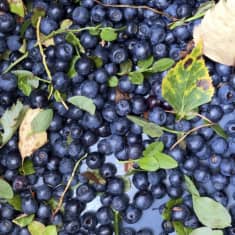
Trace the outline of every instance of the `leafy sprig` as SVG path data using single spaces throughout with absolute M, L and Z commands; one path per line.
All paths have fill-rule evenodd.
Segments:
M 155 171 L 159 169 L 172 169 L 177 167 L 178 165 L 177 161 L 172 158 L 171 156 L 164 153 L 163 152 L 164 146 L 162 142 L 155 142 L 150 144 L 149 144 L 142 154 L 143 155 L 141 158 L 134 160 L 126 161 L 122 161 L 122 163 L 130 162 L 137 163 L 141 169 L 148 171 Z

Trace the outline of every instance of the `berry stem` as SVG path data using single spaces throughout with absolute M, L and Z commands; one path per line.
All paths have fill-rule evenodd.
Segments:
M 119 235 L 119 219 L 120 215 L 119 217 L 119 212 L 115 211 L 114 212 L 114 233 L 115 235 Z
M 184 140 L 187 136 L 196 131 L 202 128 L 206 127 L 210 127 L 216 124 L 212 123 L 208 123 L 210 124 L 204 124 L 196 127 L 190 130 L 184 134 L 181 138 L 177 140 L 173 146 L 172 146 L 170 150 L 174 149 L 178 144 Z
M 53 216 L 55 216 L 61 208 L 64 200 L 65 195 L 69 188 L 75 175 L 76 171 L 80 164 L 87 156 L 86 154 L 85 156 L 84 156 L 77 161 L 73 169 L 71 176 L 68 181 L 66 186 L 60 198 L 57 206 L 53 212 Z
M 25 53 L 15 61 L 11 64 L 10 64 L 6 70 L 4 70 L 3 74 L 7 73 L 13 69 L 11 68 L 13 68 L 22 61 L 26 58 L 27 58 L 28 54 L 28 52 Z
M 145 5 L 141 5 L 137 6 L 135 5 L 119 4 L 105 4 L 101 2 L 98 0 L 94 0 L 95 3 L 96 1 L 96 3 L 105 7 L 120 8 L 125 8 L 142 9 L 146 9 L 151 11 L 155 13 L 166 17 L 174 21 L 175 21 L 179 20 L 177 18 L 166 13 L 150 7 Z

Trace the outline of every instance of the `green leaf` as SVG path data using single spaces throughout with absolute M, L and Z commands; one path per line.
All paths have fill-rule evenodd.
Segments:
M 171 217 L 171 212 L 173 207 L 182 203 L 183 201 L 183 199 L 181 198 L 175 198 L 177 199 L 172 199 L 168 201 L 165 205 L 164 212 L 163 210 L 162 216 L 164 220 L 170 221 Z
M 185 175 L 184 177 L 187 188 L 187 189 L 191 194 L 196 196 L 200 196 L 199 192 L 196 187 L 192 180 L 187 176 Z
M 18 79 L 18 88 L 22 91 L 24 95 L 29 96 L 34 89 L 38 88 L 39 84 L 39 78 L 32 73 L 32 72 L 25 70 L 16 70 L 11 72 L 16 75 Z
M 25 10 L 23 0 L 8 0 L 8 3 L 10 8 L 10 12 L 18 15 L 21 17 L 24 17 L 25 15 Z
M 161 127 L 154 123 L 150 122 L 147 121 L 141 118 L 135 116 L 129 115 L 128 114 L 127 118 L 134 123 L 142 127 L 143 128 L 143 132 L 153 138 L 156 138 L 162 136 L 163 132 L 161 128 Z
M 33 13 L 31 17 L 31 21 L 33 26 L 36 27 L 39 17 L 44 17 L 46 13 L 44 9 L 40 8 L 34 8 L 33 11 Z
M 90 59 L 95 63 L 96 67 L 97 68 L 101 68 L 103 66 L 103 62 L 101 58 L 97 56 L 89 56 Z
M 72 32 L 68 32 L 70 33 L 67 33 L 66 37 L 66 41 L 70 43 L 76 48 L 77 48 L 79 52 L 84 53 L 85 53 L 85 49 L 84 48 L 81 44 L 79 38 Z
M 192 231 L 192 229 L 190 228 L 185 227 L 181 222 L 175 221 L 174 223 L 173 221 L 173 226 L 177 235 L 189 235 Z
M 13 206 L 14 209 L 18 211 L 21 211 L 22 210 L 21 205 L 21 199 L 20 195 L 16 194 L 15 194 L 13 198 L 7 200 L 10 205 Z
M 183 60 L 179 61 L 175 67 L 170 70 L 162 82 L 162 93 L 163 97 L 174 109 L 180 118 L 183 118 L 185 115 L 201 105 L 209 102 L 214 94 L 214 88 L 212 84 L 212 80 L 209 75 L 208 68 L 206 67 L 204 59 L 201 57 L 202 53 L 202 44 L 200 44 L 193 49 L 192 53 L 186 56 Z
M 24 37 L 25 32 L 30 25 L 31 23 L 31 19 L 27 19 L 26 21 L 25 19 L 21 26 L 20 32 L 20 36 L 23 37 Z
M 53 198 L 52 198 L 48 201 L 48 205 L 50 206 L 53 211 L 58 207 L 58 201 Z
M 187 18 L 183 18 L 178 20 L 174 22 L 169 25 L 171 27 L 168 27 L 172 30 L 179 26 L 181 26 L 188 22 L 190 22 L 200 18 L 204 16 L 207 11 L 215 5 L 215 2 L 213 1 L 208 1 L 206 2 L 201 4 L 194 15 L 191 17 Z
M 189 234 L 191 235 L 223 235 L 223 232 L 219 230 L 213 230 L 207 227 L 202 227 L 198 228 L 194 230 Z
M 128 60 L 120 64 L 120 72 L 117 74 L 120 76 L 128 74 L 132 71 L 132 67 L 133 65 L 132 61 L 128 59 Z
M 110 27 L 106 27 L 108 28 L 103 28 L 101 31 L 100 35 L 101 39 L 108 42 L 113 41 L 117 39 L 117 35 L 119 35 L 114 31 L 116 30 Z
M 169 155 L 162 153 L 157 153 L 155 157 L 157 159 L 159 163 L 159 167 L 162 169 L 172 169 L 177 167 L 178 165 L 177 161 Z
M 18 128 L 24 116 L 25 112 L 25 108 L 22 103 L 18 100 L 16 104 L 12 105 L 12 107 L 11 108 L 6 110 L 2 116 L 0 120 L 0 123 L 2 127 L 3 131 L 4 132 L 0 132 L 1 139 L 1 143 L 0 147 L 3 147 L 12 137 Z
M 60 24 L 60 29 L 68 29 L 73 23 L 74 22 L 70 19 L 64 19 Z
M 74 56 L 70 62 L 69 69 L 67 74 L 69 78 L 73 78 L 77 73 L 76 68 L 75 70 L 75 65 L 78 60 L 80 57 L 80 55 L 75 55 L 77 56 Z
M 46 227 L 44 231 L 43 235 L 57 235 L 57 230 L 55 225 L 50 225 Z
M 139 62 L 137 64 L 140 69 L 144 70 L 148 68 L 152 65 L 154 60 L 153 56 L 150 56 L 150 57 L 144 60 L 137 61 Z
M 112 76 L 111 79 L 110 77 L 108 83 L 109 87 L 117 87 L 118 85 L 119 80 L 118 79 L 116 76 Z
M 34 214 L 30 215 L 24 214 L 19 216 L 13 220 L 14 223 L 21 227 L 24 227 L 30 224 L 31 224 L 34 219 L 35 215 Z
M 0 198 L 3 199 L 12 199 L 14 196 L 13 191 L 9 183 L 2 179 L 0 179 Z
M 202 197 L 194 196 L 193 194 L 193 205 L 194 211 L 198 218 L 201 223 L 206 226 L 213 229 L 213 228 L 218 229 L 216 228 L 222 229 L 231 226 L 231 217 L 229 213 L 225 207 L 219 203 L 212 199 L 207 197 Z
M 46 131 L 50 125 L 51 122 L 53 118 L 53 110 L 51 109 L 47 109 L 39 112 L 36 117 L 32 120 L 31 125 L 33 133 L 37 133 Z
M 151 72 L 155 73 L 159 72 L 163 72 L 169 69 L 174 65 L 175 61 L 169 58 L 162 58 L 155 62 L 150 70 Z
M 31 159 L 27 159 L 23 162 L 23 166 L 21 166 L 20 170 L 19 170 L 22 175 L 27 175 L 25 176 L 30 175 L 31 175 L 35 173 L 36 172 L 34 168 L 33 163 Z
M 96 107 L 92 99 L 88 98 L 85 96 L 73 96 L 68 99 L 68 102 L 85 111 L 86 111 L 92 115 L 96 114 L 95 113 Z
M 44 235 L 45 227 L 43 224 L 37 221 L 33 221 L 28 227 L 28 229 L 31 234 L 32 235 Z
M 144 75 L 140 72 L 139 71 L 136 71 L 129 73 L 129 77 L 131 82 L 132 82 L 132 84 L 138 85 L 143 84 L 144 79 Z
M 147 171 L 155 171 L 159 169 L 159 164 L 157 160 L 153 157 L 149 156 L 150 157 L 143 157 L 137 160 L 137 162 L 140 168 Z
M 143 156 L 146 157 L 151 156 L 151 157 L 156 155 L 158 153 L 163 151 L 164 147 L 164 146 L 162 142 L 154 142 L 150 144 L 149 144 L 145 149 L 143 152 Z
M 215 124 L 210 127 L 214 130 L 217 135 L 225 139 L 229 138 L 228 137 L 227 133 L 226 133 L 222 127 L 218 124 Z M 208 122 L 204 122 L 208 124 L 210 123 Z

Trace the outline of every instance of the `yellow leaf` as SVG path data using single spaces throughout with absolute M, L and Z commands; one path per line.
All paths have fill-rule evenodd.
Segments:
M 194 39 L 197 44 L 201 39 L 203 42 L 203 51 L 204 55 L 217 62 L 228 65 L 233 66 L 235 65 L 235 36 L 234 38 L 235 32 L 235 0 L 220 0 L 220 2 L 216 4 L 214 8 L 208 10 L 200 25 L 194 29 Z
M 47 132 L 33 133 L 31 125 L 32 120 L 36 117 L 39 112 L 41 112 L 41 109 L 29 109 L 26 113 L 24 118 L 20 126 L 19 133 L 19 149 L 21 156 L 23 160 L 27 157 L 32 155 L 33 153 L 47 142 Z

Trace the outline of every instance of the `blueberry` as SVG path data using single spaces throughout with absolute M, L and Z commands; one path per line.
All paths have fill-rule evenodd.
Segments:
M 216 137 L 212 139 L 211 142 L 211 147 L 212 151 L 216 154 L 222 154 L 226 153 L 226 152 L 228 149 L 228 145 L 226 141 L 221 137 Z
M 40 30 L 43 34 L 48 35 L 53 31 L 57 29 L 58 27 L 58 26 L 57 22 L 50 18 L 44 18 L 41 20 L 40 29 Z
M 94 212 L 92 212 L 88 211 L 84 213 L 81 218 L 81 223 L 82 227 L 88 230 L 91 230 L 95 228 L 97 223 L 97 221 L 96 216 Z
M 135 173 L 133 176 L 132 183 L 133 181 L 134 186 L 138 189 L 142 190 L 146 190 L 148 187 L 149 186 L 148 177 L 146 173 L 138 172 L 140 173 Z
M 11 14 L 5 13 L 4 13 L 0 15 L 0 32 L 3 33 L 7 33 L 11 32 L 14 28 L 16 23 L 14 18 Z
M 142 214 L 141 210 L 130 204 L 124 212 L 123 215 L 123 219 L 126 223 L 131 224 L 133 224 L 137 222 L 141 218 Z
M 106 191 L 111 194 L 114 195 L 121 195 L 124 191 L 124 182 L 121 178 L 117 178 L 118 177 L 114 178 L 110 178 L 107 183 L 107 189 Z
M 7 73 L 0 76 L 0 89 L 5 90 L 3 91 L 8 91 L 10 92 L 15 90 L 17 86 L 17 79 L 15 75 L 11 73 Z
M 87 184 L 83 184 L 79 186 L 76 191 L 77 199 L 82 202 L 85 203 L 87 203 L 91 201 L 95 198 L 96 194 L 94 188 Z
M 136 58 L 138 60 L 143 60 L 149 57 L 151 53 L 151 48 L 148 42 L 146 41 L 140 41 L 138 42 L 134 45 L 132 53 L 133 53 L 134 58 Z
M 58 21 L 62 19 L 64 15 L 64 9 L 58 4 L 54 4 L 50 5 L 48 9 L 47 14 L 49 17 L 50 18 L 56 21 Z
M 26 214 L 33 214 L 37 212 L 38 208 L 38 203 L 34 199 L 30 197 L 25 197 L 27 198 L 22 198 L 22 202 L 21 207 L 22 205 L 22 211 Z
M 74 50 L 72 45 L 71 45 L 68 43 L 61 43 L 57 45 L 56 46 L 56 57 L 61 60 L 64 61 L 70 61 L 68 60 L 72 59 Z
M 12 35 L 8 37 L 7 40 L 7 45 L 9 50 L 12 51 L 17 51 L 19 50 L 21 46 L 20 37 L 16 35 Z
M 111 62 L 118 64 L 119 64 L 127 60 L 128 58 L 128 56 L 126 48 L 117 46 L 115 46 L 115 48 L 114 46 L 110 52 L 110 58 Z
M 149 117 L 148 115 L 149 122 L 150 121 L 162 126 L 163 125 L 165 124 L 167 117 L 166 113 L 165 112 L 162 108 L 156 107 L 157 108 L 153 108 L 149 113 Z
M 103 225 L 106 225 L 111 223 L 114 216 L 113 215 L 113 211 L 108 207 L 101 207 L 97 210 L 96 215 L 96 217 L 99 223 Z
M 120 235 L 136 235 L 136 232 L 134 228 L 128 227 L 123 227 L 125 228 L 121 228 Z
M 118 195 L 113 197 L 111 205 L 111 207 L 115 210 L 121 212 L 119 211 L 124 211 L 127 207 L 129 203 L 129 199 L 127 195 L 125 194 L 121 194 L 123 195 Z
M 152 205 L 153 201 L 153 197 L 151 192 L 149 191 L 141 191 L 137 192 L 134 196 L 134 200 L 133 202 L 136 207 L 142 210 L 146 210 L 147 209 Z

